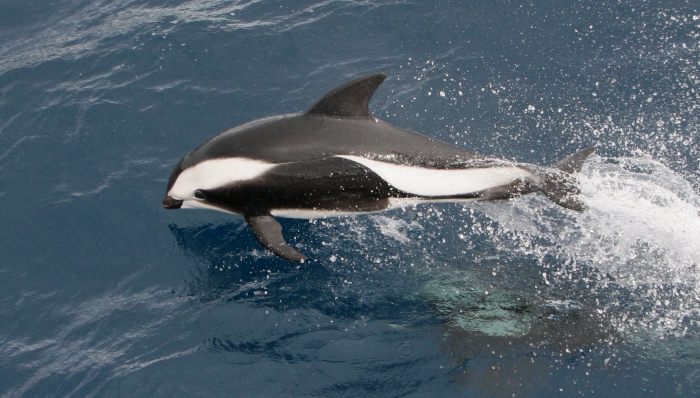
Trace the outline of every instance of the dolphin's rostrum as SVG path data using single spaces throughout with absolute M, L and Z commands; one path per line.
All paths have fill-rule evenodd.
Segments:
M 581 212 L 585 207 L 577 198 L 579 191 L 574 176 L 595 148 L 584 149 L 549 167 L 522 164 L 467 151 L 379 120 L 370 113 L 367 103 L 386 76 L 380 73 L 355 79 L 329 92 L 306 113 L 273 116 L 250 122 L 219 134 L 185 156 L 174 168 L 170 176 L 163 205 L 166 209 L 189 208 L 211 209 L 243 215 L 261 244 L 280 257 L 294 261 L 304 261 L 306 256 L 293 248 L 284 240 L 281 227 L 275 217 L 312 218 L 378 212 L 410 203 L 431 201 L 500 200 L 539 191 L 561 206 Z

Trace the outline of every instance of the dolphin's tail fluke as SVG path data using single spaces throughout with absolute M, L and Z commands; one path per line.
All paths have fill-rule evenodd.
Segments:
M 579 151 L 567 157 L 552 165 L 555 168 L 565 172 L 569 174 L 578 173 L 581 169 L 585 161 L 591 154 L 595 152 L 596 148 L 594 147 L 590 147 Z
M 543 186 L 542 191 L 550 200 L 563 207 L 581 212 L 587 208 L 584 203 L 579 200 L 577 196 L 581 193 L 573 173 L 579 173 L 585 160 L 597 149 L 594 147 L 590 147 L 577 152 L 567 157 L 552 165 L 550 170 L 544 174 L 545 180 Z

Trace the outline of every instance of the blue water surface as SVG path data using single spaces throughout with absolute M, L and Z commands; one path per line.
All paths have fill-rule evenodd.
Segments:
M 553 1 L 226 0 L 158 1 L 134 0 L 0 0 L 0 396 L 155 397 L 283 396 L 394 397 L 698 396 L 700 392 L 700 3 L 688 0 Z M 260 247 L 242 218 L 209 211 L 165 211 L 161 204 L 170 170 L 184 154 L 222 130 L 268 115 L 304 111 L 329 90 L 353 78 L 377 71 L 389 75 L 369 106 L 378 118 L 473 151 L 547 166 L 576 150 L 595 145 L 599 151 L 587 163 L 579 180 L 588 210 L 579 214 L 556 206 L 539 194 L 499 203 L 417 205 L 380 214 L 312 220 L 282 219 L 285 237 L 312 260 L 299 265 L 277 258 Z

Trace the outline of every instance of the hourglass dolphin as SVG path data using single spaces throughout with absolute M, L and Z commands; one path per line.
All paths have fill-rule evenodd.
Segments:
M 278 256 L 293 261 L 304 261 L 307 257 L 290 246 L 283 237 L 281 226 L 275 217 L 311 218 L 379 212 L 410 203 L 436 201 L 500 200 L 539 191 L 560 206 L 580 211 L 586 208 L 576 197 L 579 192 L 574 176 L 595 148 L 584 149 L 549 167 L 518 163 L 467 151 L 417 133 L 403 129 L 377 119 L 368 110 L 369 101 L 386 76 L 379 73 L 362 77 L 344 84 L 328 93 L 305 113 L 279 115 L 256 120 L 221 133 L 186 155 L 174 168 L 170 176 L 163 205 L 167 209 L 189 208 L 210 209 L 242 215 L 261 244 Z

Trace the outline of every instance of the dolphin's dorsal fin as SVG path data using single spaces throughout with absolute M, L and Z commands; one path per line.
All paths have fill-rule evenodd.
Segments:
M 322 115 L 340 117 L 349 117 L 368 118 L 372 117 L 368 107 L 369 102 L 375 91 L 385 79 L 386 75 L 382 73 L 377 73 L 358 78 L 346 83 L 336 88 L 328 93 L 313 106 L 306 114 Z

